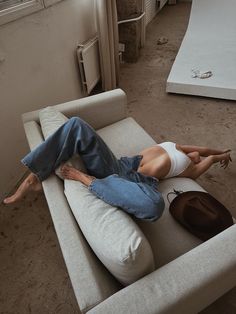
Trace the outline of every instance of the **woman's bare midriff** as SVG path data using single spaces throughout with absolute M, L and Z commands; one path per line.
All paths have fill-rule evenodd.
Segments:
M 145 175 L 155 177 L 159 179 L 163 178 L 167 175 L 169 171 L 171 166 L 171 162 L 169 156 L 165 150 L 162 147 L 158 146 L 153 146 L 140 152 L 140 153 L 143 157 L 139 166 L 138 171 L 139 172 Z
M 143 156 L 139 167 L 137 171 L 145 175 L 155 177 L 158 179 L 163 179 L 169 173 L 171 165 L 171 161 L 169 156 L 167 152 L 160 146 L 153 146 L 147 149 L 146 149 L 139 153 Z M 177 177 L 181 177 L 188 176 L 193 166 L 193 165 L 192 161 L 191 164 Z M 177 145 L 175 149 L 182 151 Z

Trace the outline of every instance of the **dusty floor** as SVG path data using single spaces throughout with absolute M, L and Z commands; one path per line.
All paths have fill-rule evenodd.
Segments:
M 136 119 L 157 141 L 170 140 L 182 143 L 201 145 L 206 145 L 218 148 L 232 148 L 232 160 L 236 159 L 235 149 L 236 125 L 236 102 L 178 95 L 169 95 L 165 93 L 165 83 L 187 25 L 190 8 L 189 3 L 181 3 L 175 6 L 166 6 L 148 28 L 146 46 L 142 51 L 138 64 L 123 64 L 121 71 L 121 80 L 120 85 L 127 93 L 129 102 L 128 109 L 128 114 Z M 0 275 L 0 314 L 25 314 L 29 313 L 40 314 L 51 314 L 55 313 L 64 314 L 71 314 L 79 312 L 57 240 L 44 196 L 42 194 L 29 196 L 17 205 L 0 207 L 0 258 L 1 262 Z M 236 204 L 235 200 L 236 190 L 236 164 L 234 161 L 227 170 L 223 170 L 216 165 L 206 174 L 198 181 L 202 186 L 230 209 L 236 217 Z M 236 313 L 236 287 L 201 313 L 206 314 L 231 314 Z M 163 35 L 169 39 L 168 43 L 163 45 L 157 45 L 157 39 Z

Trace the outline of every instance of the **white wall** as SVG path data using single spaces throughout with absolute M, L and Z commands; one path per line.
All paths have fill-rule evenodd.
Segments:
M 47 106 L 82 97 L 75 52 L 78 43 L 82 42 L 94 36 L 96 29 L 94 15 L 94 0 L 64 0 L 56 5 L 10 23 L 0 26 L 0 120 L 1 154 L 0 199 L 12 189 L 25 172 L 25 168 L 21 165 L 20 160 L 29 150 L 24 134 L 21 118 L 22 113 Z

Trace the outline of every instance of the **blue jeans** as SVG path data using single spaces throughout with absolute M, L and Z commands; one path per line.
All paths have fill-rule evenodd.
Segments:
M 157 189 L 158 180 L 152 177 L 146 176 L 137 172 L 142 156 L 127 157 L 123 157 L 118 160 L 94 129 L 84 121 L 77 117 L 73 117 L 63 125 L 53 134 L 22 159 L 22 163 L 28 167 L 41 181 L 45 180 L 61 163 L 65 162 L 75 154 L 79 154 L 82 159 L 89 174 L 96 177 L 88 187 L 91 192 L 104 201 L 109 204 L 121 208 L 128 213 L 133 215 L 138 218 L 150 220 L 152 221 L 157 219 L 161 216 L 164 209 L 164 201 Z

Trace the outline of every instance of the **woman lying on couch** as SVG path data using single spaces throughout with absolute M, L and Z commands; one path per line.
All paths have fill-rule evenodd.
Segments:
M 14 194 L 4 200 L 5 204 L 13 203 L 19 200 L 29 191 L 37 191 L 42 188 L 41 182 L 49 177 L 60 164 L 62 178 L 80 181 L 87 186 L 91 192 L 111 205 L 119 207 L 138 218 L 153 221 L 161 217 L 164 208 L 164 201 L 160 193 L 157 189 L 158 181 L 166 178 L 175 177 L 186 177 L 195 179 L 211 167 L 213 163 L 220 162 L 221 166 L 226 168 L 231 160 L 230 154 L 230 150 L 218 150 L 195 146 L 181 145 L 170 142 L 161 143 L 141 151 L 140 154 L 133 157 L 123 157 L 118 160 L 92 127 L 80 118 L 75 117 L 70 119 L 53 134 L 31 152 L 22 159 L 22 163 L 28 167 L 32 172 L 23 182 Z M 87 170 L 88 175 L 79 170 L 67 165 L 62 165 L 74 155 L 79 154 L 83 161 Z

